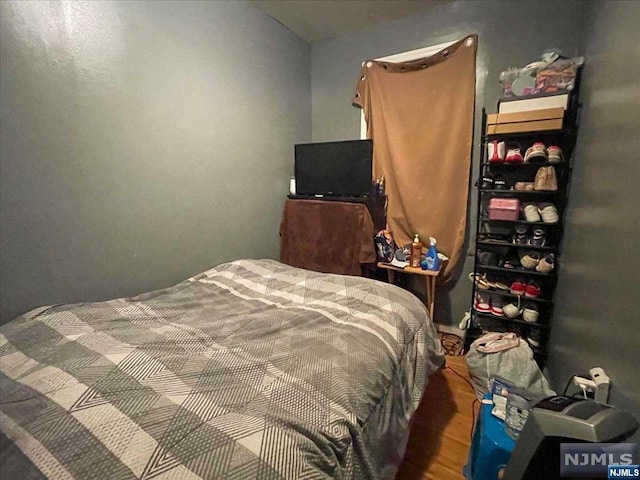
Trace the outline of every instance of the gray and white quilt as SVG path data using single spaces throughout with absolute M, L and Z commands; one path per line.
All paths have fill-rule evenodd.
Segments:
M 0 477 L 6 479 L 50 478 L 55 479 L 287 479 L 336 478 L 371 479 L 392 477 L 398 465 L 410 419 L 422 395 L 429 375 L 443 363 L 440 343 L 425 308 L 417 298 L 399 288 L 373 280 L 305 271 L 268 260 L 240 260 L 213 268 L 175 286 L 136 297 L 36 309 L 0 327 Z

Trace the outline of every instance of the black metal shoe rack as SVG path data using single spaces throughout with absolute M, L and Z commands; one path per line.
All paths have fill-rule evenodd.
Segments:
M 511 331 L 526 339 L 537 339 L 538 346 L 528 342 L 534 353 L 535 360 L 542 367 L 546 361 L 549 333 L 552 326 L 555 293 L 561 262 L 561 250 L 564 220 L 569 194 L 574 148 L 577 136 L 579 107 L 577 87 L 570 97 L 568 107 L 565 112 L 562 130 L 497 134 L 487 134 L 487 114 L 484 108 L 482 118 L 482 137 L 479 176 L 477 184 L 477 216 L 475 244 L 474 274 L 482 274 L 502 280 L 509 286 L 516 278 L 526 282 L 535 281 L 541 288 L 541 295 L 537 298 L 521 298 L 521 306 L 529 302 L 537 307 L 539 314 L 537 322 L 528 324 L 521 316 L 514 319 L 478 312 L 474 309 L 474 300 L 479 291 L 502 299 L 503 305 L 518 301 L 518 296 L 495 288 L 480 291 L 474 281 L 471 302 L 471 323 L 465 339 L 465 352 L 469 349 L 472 342 L 486 331 Z M 527 222 L 522 214 L 516 221 L 490 220 L 488 214 L 489 200 L 494 197 L 519 198 L 521 205 L 528 202 L 540 203 L 551 202 L 556 206 L 559 218 L 558 223 Z M 519 144 L 523 158 L 527 149 L 535 142 L 543 142 L 547 147 L 553 145 L 561 147 L 565 161 L 558 163 L 525 163 L 513 164 L 488 162 L 486 144 L 493 140 L 504 141 L 508 148 L 510 144 Z M 502 176 L 508 187 L 518 181 L 532 182 L 538 169 L 547 165 L 554 165 L 557 177 L 558 190 L 553 192 L 481 189 L 483 176 L 487 173 Z M 480 264 L 478 253 L 486 251 L 498 253 L 498 258 L 515 260 L 519 266 L 519 250 L 538 252 L 543 256 L 553 252 L 556 256 L 555 269 L 549 274 L 521 268 L 504 268 L 501 261 L 497 264 Z M 546 231 L 547 246 L 517 246 L 512 243 L 513 230 L 519 225 L 526 225 L 531 233 L 533 228 L 540 227 Z

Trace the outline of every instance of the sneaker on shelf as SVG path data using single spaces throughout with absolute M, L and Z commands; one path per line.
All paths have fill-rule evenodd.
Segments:
M 490 308 L 491 314 L 500 317 L 504 317 L 503 305 L 503 301 L 501 296 L 497 295 L 492 295 L 490 301 L 491 303 Z
M 509 286 L 506 282 L 505 284 L 505 279 L 498 277 L 495 281 L 495 286 L 494 288 L 501 291 L 509 291 Z
M 500 268 L 511 269 L 518 269 L 519 267 L 519 261 L 516 259 L 510 259 L 508 258 L 499 263 Z
M 541 259 L 537 266 L 536 266 L 535 270 L 541 273 L 549 273 L 553 271 L 555 267 L 555 256 L 552 252 Z
M 506 182 L 502 176 L 503 175 L 497 175 L 494 179 L 493 188 L 497 190 L 507 190 L 509 189 Z
M 529 301 L 524 307 L 522 311 L 522 316 L 523 320 L 529 323 L 533 323 L 537 322 L 539 316 L 539 312 L 537 306 Z
M 536 298 L 540 296 L 541 294 L 541 289 L 539 285 L 535 282 L 534 281 L 530 281 L 526 286 L 524 296 L 528 298 Z
M 527 241 L 527 245 L 541 247 L 546 246 L 547 242 L 545 232 L 543 228 L 533 228 L 533 234 Z
M 518 296 L 517 303 L 514 301 L 509 303 L 503 307 L 504 315 L 510 319 L 514 319 L 518 317 L 522 314 L 522 309 L 519 307 L 520 299 Z
M 510 163 L 521 163 L 525 160 L 524 159 L 520 151 L 520 148 L 510 148 L 509 150 L 508 148 L 505 158 L 505 162 Z
M 485 266 L 498 266 L 499 262 L 499 256 L 496 252 L 488 251 L 479 251 L 477 255 L 478 257 L 477 259 L 479 264 Z
M 547 161 L 547 150 L 545 146 L 542 142 L 536 142 L 529 148 L 528 148 L 525 154 L 524 161 L 526 163 L 536 163 L 543 162 Z
M 521 254 L 520 259 L 520 264 L 526 269 L 534 269 L 538 264 L 540 260 L 540 254 L 537 252 L 528 251 Z
M 519 225 L 514 228 L 514 231 L 512 239 L 512 243 L 516 245 L 521 245 L 523 246 L 528 244 L 529 237 L 527 236 L 528 228 L 526 225 Z
M 551 203 L 542 203 L 538 205 L 538 210 L 540 214 L 541 218 L 544 223 L 558 223 L 559 217 L 556 207 Z
M 540 348 L 541 338 L 541 333 L 539 329 L 534 327 L 535 328 L 528 328 L 526 336 L 526 340 L 529 345 L 535 349 Z
M 547 150 L 548 161 L 551 163 L 558 163 L 563 161 L 564 160 L 562 150 L 557 146 L 548 146 Z
M 476 288 L 480 290 L 487 290 L 489 289 L 489 285 L 484 274 L 478 273 L 473 273 L 473 272 L 468 275 L 469 280 L 473 283 L 475 283 Z
M 523 207 L 522 212 L 523 210 L 524 217 L 527 222 L 540 222 L 541 220 L 540 213 L 539 213 L 537 205 L 533 203 L 526 203 Z
M 510 287 L 510 293 L 514 295 L 522 296 L 525 295 L 526 289 L 526 283 L 522 280 L 518 279 L 514 281 L 513 281 Z
M 481 313 L 491 313 L 490 298 L 490 294 L 482 292 L 478 292 L 475 299 L 474 306 L 475 310 Z
M 489 163 L 499 163 L 504 161 L 505 157 L 505 142 L 499 142 L 496 140 L 492 141 L 487 143 L 487 157 Z
M 485 278 L 491 290 L 492 289 L 496 289 L 496 278 L 494 275 L 490 274 L 486 274 Z
M 481 185 L 480 188 L 483 189 L 493 189 L 494 187 L 494 178 L 492 174 L 490 173 L 485 173 L 482 177 L 481 181 Z

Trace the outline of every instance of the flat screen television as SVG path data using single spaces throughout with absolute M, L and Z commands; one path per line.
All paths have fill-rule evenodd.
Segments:
M 351 140 L 343 141 L 301 144 L 295 145 L 295 163 L 296 195 L 351 196 L 370 195 L 372 186 L 372 162 L 373 144 L 371 140 Z

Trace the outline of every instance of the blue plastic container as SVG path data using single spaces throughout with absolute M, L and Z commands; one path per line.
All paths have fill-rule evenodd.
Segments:
M 504 422 L 491 414 L 492 404 L 482 404 L 478 418 L 467 462 L 463 470 L 463 474 L 467 480 L 496 480 L 500 469 L 505 468 L 513 451 L 516 442 L 506 434 Z M 488 394 L 483 398 L 490 399 L 492 394 Z
M 430 246 L 427 252 L 425 258 L 427 267 L 426 270 L 437 271 L 440 269 L 440 261 L 437 250 L 436 245 L 436 240 L 434 237 L 430 237 Z

